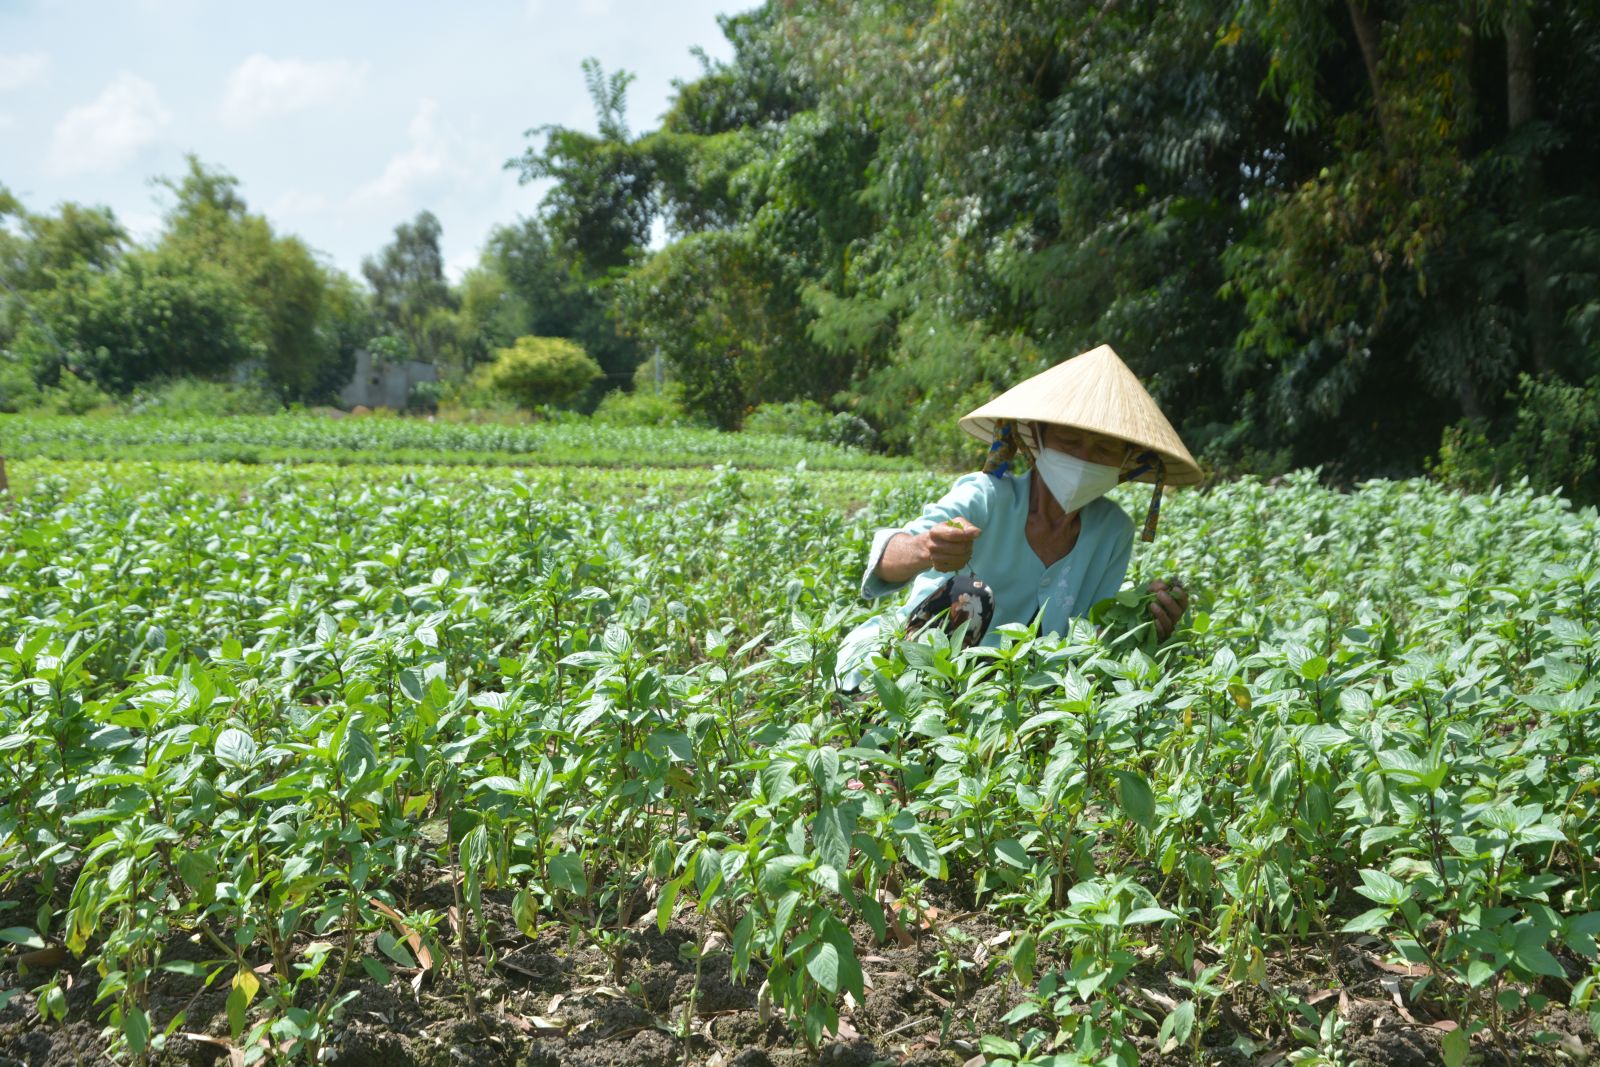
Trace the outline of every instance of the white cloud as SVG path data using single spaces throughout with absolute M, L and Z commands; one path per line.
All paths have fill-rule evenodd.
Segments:
M 221 111 L 224 121 L 236 126 L 245 126 L 264 119 L 336 103 L 354 96 L 363 88 L 368 69 L 366 64 L 357 64 L 344 60 L 311 61 L 295 59 L 275 59 L 258 53 L 245 60 L 230 74 Z
M 131 74 L 122 73 L 92 102 L 69 110 L 56 125 L 46 162 L 46 171 L 59 175 L 116 169 L 134 158 L 140 150 L 156 141 L 172 120 L 171 114 L 163 107 L 156 89 L 150 82 Z
M 0 55 L 0 91 L 11 91 L 26 87 L 41 77 L 50 65 L 49 57 L 43 53 L 28 53 L 26 54 Z
M 408 126 L 409 147 L 391 158 L 380 176 L 357 190 L 353 199 L 363 202 L 394 202 L 439 189 L 447 183 L 466 175 L 458 154 L 453 155 L 448 137 L 439 127 L 437 101 L 423 99 Z

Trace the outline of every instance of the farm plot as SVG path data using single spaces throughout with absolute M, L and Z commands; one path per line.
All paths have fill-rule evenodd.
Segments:
M 831 444 L 784 437 L 689 428 L 617 427 L 578 417 L 531 424 L 467 424 L 372 416 L 335 419 L 305 413 L 265 416 L 134 416 L 114 418 L 28 415 L 0 418 L 0 456 L 73 460 L 201 460 L 249 463 L 448 464 L 627 467 L 701 467 L 728 462 L 746 468 L 792 468 L 801 463 L 812 468 L 905 471 L 908 461 Z
M 0 1055 L 24 1062 L 254 1062 L 566 1064 L 1366 1063 L 1571 1062 L 1596 1051 L 1600 771 L 1595 667 L 1600 636 L 1600 522 L 1547 497 L 1457 497 L 1423 484 L 1374 483 L 1343 497 L 1303 479 L 1174 497 L 1157 543 L 1136 553 L 1136 580 L 1179 571 L 1196 594 L 1185 632 L 1156 647 L 1130 594 L 1059 638 L 1014 629 L 1000 648 L 959 655 L 936 642 L 891 644 L 866 695 L 839 696 L 829 684 L 839 634 L 865 613 L 851 595 L 872 526 L 909 515 L 937 482 L 906 477 L 849 516 L 819 501 L 806 478 L 720 472 L 697 491 L 605 500 L 542 473 L 476 481 L 389 468 L 315 480 L 248 470 L 230 495 L 159 477 L 136 492 L 42 478 L 0 518 L 0 939 Z

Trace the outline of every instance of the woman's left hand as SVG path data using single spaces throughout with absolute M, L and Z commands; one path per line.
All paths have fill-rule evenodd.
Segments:
M 1149 607 L 1156 624 L 1159 637 L 1164 640 L 1171 635 L 1186 610 L 1189 598 L 1187 592 L 1177 580 L 1166 581 L 1158 579 L 1149 583 L 1148 590 L 1155 595 L 1155 600 L 1150 603 Z

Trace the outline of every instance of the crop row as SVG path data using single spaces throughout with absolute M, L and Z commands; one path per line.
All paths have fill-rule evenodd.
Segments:
M 792 468 L 801 463 L 814 468 L 904 470 L 907 462 L 825 443 L 755 434 L 732 434 L 707 429 L 615 427 L 576 417 L 534 424 L 475 424 L 378 417 L 329 418 L 305 413 L 267 416 L 199 417 L 137 416 L 110 418 L 63 416 L 8 416 L 0 420 L 0 455 L 24 458 L 84 459 L 215 460 L 239 462 L 460 463 L 618 467 L 691 467 L 725 463 L 745 467 Z

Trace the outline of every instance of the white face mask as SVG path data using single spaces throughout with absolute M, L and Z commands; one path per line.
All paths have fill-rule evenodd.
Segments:
M 1046 448 L 1039 451 L 1034 462 L 1036 470 L 1064 511 L 1073 513 L 1117 486 L 1120 475 L 1120 468 L 1089 462 L 1056 450 Z

